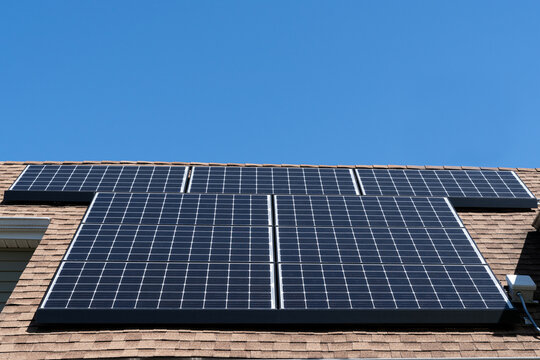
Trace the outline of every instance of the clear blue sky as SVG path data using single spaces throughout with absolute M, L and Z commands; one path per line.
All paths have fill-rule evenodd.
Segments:
M 270 163 L 464 165 L 540 167 L 540 1 L 307 1 L 13 1 L 0 4 L 0 160 L 136 160 Z

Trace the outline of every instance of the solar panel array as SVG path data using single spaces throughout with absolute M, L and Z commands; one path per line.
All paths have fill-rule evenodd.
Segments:
M 188 192 L 195 193 L 218 193 L 241 194 L 301 194 L 324 195 L 360 195 L 356 185 L 355 176 L 352 169 L 331 168 L 298 168 L 276 167 L 204 167 L 198 166 L 193 168 Z
M 439 170 L 393 169 L 356 169 L 364 195 L 372 195 L 442 197 L 449 197 L 454 206 L 473 207 L 537 207 L 537 200 L 521 181 L 515 173 L 511 171 L 479 170 Z
M 92 194 L 92 202 L 36 314 L 37 323 L 313 323 L 321 322 L 366 323 L 497 323 L 512 306 L 446 197 L 455 194 L 449 184 L 444 195 L 433 184 L 426 195 L 412 185 L 410 196 L 405 196 L 405 187 L 397 186 L 396 177 L 381 181 L 374 170 L 368 180 L 363 171 L 337 168 L 193 167 L 190 177 L 188 167 L 86 166 L 47 165 L 28 167 L 9 191 L 12 200 L 58 200 L 60 195 L 74 200 L 79 193 Z M 511 184 L 516 199 L 523 195 L 507 173 L 500 176 L 505 184 Z M 397 194 L 386 193 L 388 181 L 392 181 Z M 375 185 L 381 194 L 368 195 Z M 480 195 L 490 199 L 493 194 L 485 191 Z M 357 184 L 358 178 L 364 192 L 362 197 Z M 500 199 L 507 195 L 497 187 Z M 479 183 L 476 175 L 466 174 L 470 178 Z

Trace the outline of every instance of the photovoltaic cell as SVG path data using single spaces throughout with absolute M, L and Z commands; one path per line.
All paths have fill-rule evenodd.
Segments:
M 276 196 L 277 220 L 277 226 L 318 227 L 462 227 L 461 222 L 445 198 L 431 198 L 356 196 Z
M 364 195 L 386 195 L 438 197 L 448 197 L 459 206 L 522 207 L 536 207 L 536 200 L 514 172 L 510 171 L 480 170 L 425 170 L 403 169 L 356 169 Z M 479 199 L 492 200 L 479 203 Z
M 507 309 L 511 307 L 507 300 L 486 266 L 470 265 L 396 265 L 382 264 L 378 265 L 350 264 L 280 264 L 280 277 L 282 281 L 282 308 L 287 309 L 459 309 Z
M 166 192 L 178 193 L 183 191 L 188 167 L 180 166 L 148 166 L 84 165 L 29 165 L 10 190 L 27 191 L 50 191 L 73 192 Z
M 273 272 L 270 264 L 200 263 L 185 263 L 127 262 L 63 262 L 41 307 L 47 309 L 148 309 L 152 310 L 165 309 L 269 309 L 274 308 Z
M 198 167 L 193 168 L 188 192 L 193 193 L 266 194 L 300 194 L 323 195 L 360 195 L 355 183 L 353 170 L 337 168 L 298 168 L 276 167 Z
M 84 223 L 123 224 L 168 225 L 181 225 L 266 226 L 271 225 L 270 208 L 270 196 L 258 195 L 184 194 L 98 193 L 88 211 Z
M 277 228 L 277 237 L 279 253 L 279 261 L 283 263 L 300 263 L 381 264 L 480 264 L 484 263 L 475 245 L 464 228 L 326 228 L 320 227 L 316 228 L 281 227 Z
M 66 255 L 65 260 L 72 261 L 124 261 L 135 262 L 140 261 L 193 262 L 273 262 L 272 250 L 271 227 L 222 227 L 200 226 L 181 226 L 163 225 L 157 226 L 135 225 L 83 224 L 73 240 L 71 246 Z

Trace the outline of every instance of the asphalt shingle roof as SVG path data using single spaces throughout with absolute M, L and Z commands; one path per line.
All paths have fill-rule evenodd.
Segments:
M 87 327 L 57 328 L 36 328 L 31 321 L 53 275 L 86 210 L 84 206 L 10 205 L 0 204 L 0 216 L 43 216 L 51 218 L 51 223 L 0 316 L 0 359 L 30 359 L 140 357 L 205 357 L 298 358 L 372 358 L 489 357 L 540 357 L 540 339 L 528 325 L 519 325 L 511 327 L 481 328 L 462 327 L 440 328 L 373 326 L 283 329 L 277 328 L 197 328 L 193 327 L 119 328 Z M 505 275 L 514 273 L 531 275 L 536 283 L 540 284 L 540 235 L 531 225 L 539 210 L 490 210 L 460 210 L 459 214 L 482 253 L 503 285 Z M 0 164 L 0 201 L 4 192 L 13 182 L 28 163 L 4 162 Z M 540 198 L 540 169 L 521 169 L 499 168 L 503 170 L 515 170 L 532 192 Z M 140 162 L 83 162 L 89 164 L 207 165 L 250 166 L 281 166 L 276 165 Z M 529 308 L 540 323 L 540 306 L 534 305 Z M 410 168 L 457 169 L 461 167 L 408 166 Z M 405 166 L 372 166 L 402 168 Z M 286 166 L 308 166 L 304 165 L 281 165 Z

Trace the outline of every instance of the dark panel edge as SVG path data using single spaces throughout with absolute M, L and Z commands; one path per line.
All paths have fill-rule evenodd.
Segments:
M 517 208 L 524 208 L 522 209 L 531 208 L 538 208 L 538 200 L 535 198 L 467 198 L 449 197 L 449 200 L 455 208 L 498 208 L 502 209 Z
M 9 204 L 52 204 L 58 203 L 59 204 L 89 204 L 93 199 L 95 192 L 83 192 L 61 191 L 32 191 L 10 190 L 6 190 L 4 193 L 4 203 Z
M 427 309 L 419 310 L 392 309 L 360 310 L 173 310 L 139 309 L 135 310 L 125 309 L 45 309 L 39 308 L 35 314 L 34 321 L 37 325 L 99 324 L 248 324 L 389 324 L 431 325 L 468 324 L 505 324 L 518 322 L 519 318 L 517 311 L 508 309 L 448 310 Z

